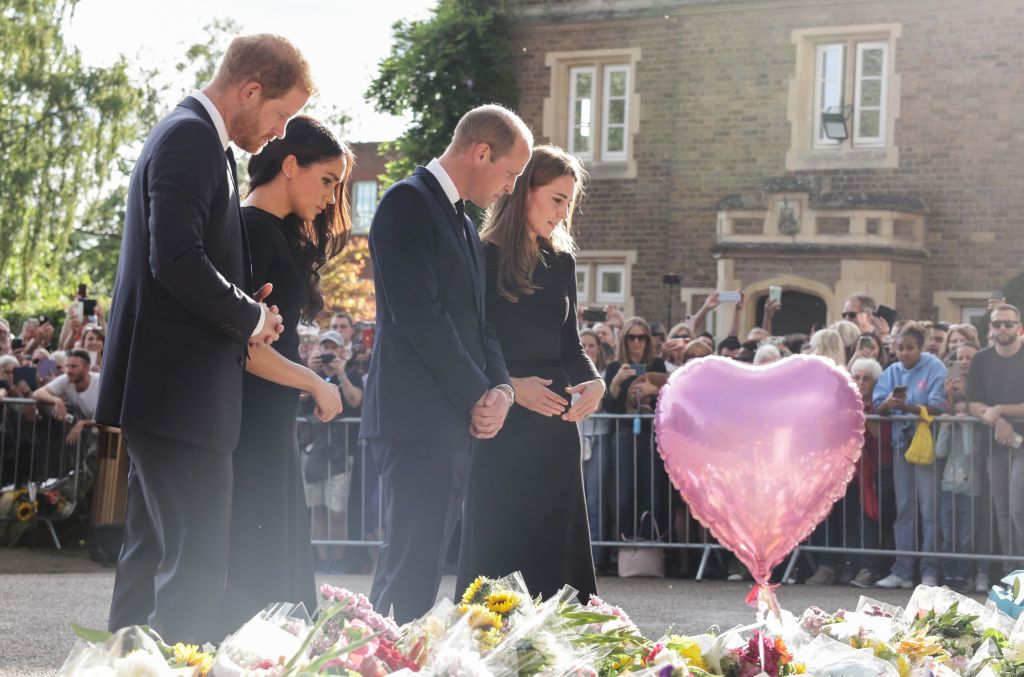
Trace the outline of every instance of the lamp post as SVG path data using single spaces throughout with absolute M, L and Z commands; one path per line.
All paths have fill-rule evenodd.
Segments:
M 670 273 L 662 275 L 662 283 L 667 286 L 668 293 L 667 302 L 666 331 L 670 332 L 673 325 L 672 318 L 672 305 L 675 286 L 681 284 L 681 278 L 679 274 Z

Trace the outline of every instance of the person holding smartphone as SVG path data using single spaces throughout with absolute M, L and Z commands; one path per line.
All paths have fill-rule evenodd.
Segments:
M 875 360 L 884 369 L 888 366 L 889 362 L 887 352 L 880 336 L 873 332 L 861 333 L 855 344 L 855 350 L 848 364 L 848 370 L 859 359 L 865 358 Z
M 618 486 L 616 492 L 618 499 L 617 534 L 636 535 L 640 518 L 645 511 L 651 510 L 660 528 L 669 528 L 669 515 L 667 495 L 667 479 L 662 461 L 651 443 L 651 419 L 640 418 L 633 421 L 617 420 Z M 604 401 L 604 410 L 609 413 L 622 414 L 652 410 L 660 388 L 651 381 L 650 374 L 668 374 L 664 360 L 654 355 L 650 327 L 643 318 L 633 317 L 626 320 L 618 344 L 618 359 L 610 363 L 605 370 L 605 379 L 608 386 Z M 636 446 L 636 465 L 633 458 L 634 442 Z M 654 481 L 647 481 L 653 475 Z
M 903 325 L 895 340 L 896 360 L 885 371 L 873 390 L 873 402 L 879 415 L 917 415 L 922 405 L 932 414 L 937 415 L 947 411 L 948 405 L 944 384 L 948 371 L 939 358 L 925 351 L 929 335 L 923 326 L 910 322 Z M 893 472 L 896 500 L 896 519 L 894 525 L 896 550 L 913 550 L 936 551 L 939 545 L 936 520 L 938 475 L 936 464 L 918 465 L 909 463 L 904 457 L 916 429 L 916 420 L 893 421 L 892 436 L 894 453 Z M 915 561 L 913 557 L 902 556 L 896 558 L 890 574 L 875 584 L 882 588 L 913 588 Z M 936 557 L 924 557 L 920 561 L 921 583 L 930 586 L 937 586 L 940 569 Z M 919 511 L 920 525 L 916 525 Z

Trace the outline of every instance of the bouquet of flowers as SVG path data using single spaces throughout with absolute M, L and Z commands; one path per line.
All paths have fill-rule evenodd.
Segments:
M 73 625 L 80 638 L 57 676 L 102 677 L 204 677 L 212 670 L 213 656 L 206 648 L 202 649 L 194 645 L 176 644 L 170 647 L 151 629 L 134 626 L 122 629 L 115 633 L 89 630 Z

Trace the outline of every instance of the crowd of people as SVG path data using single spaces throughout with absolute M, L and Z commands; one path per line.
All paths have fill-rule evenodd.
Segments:
M 693 524 L 667 478 L 650 431 L 651 419 L 629 415 L 650 413 L 669 374 L 690 361 L 713 354 L 761 366 L 798 354 L 819 355 L 849 372 L 861 394 L 868 419 L 862 457 L 845 497 L 811 537 L 812 545 L 857 550 L 887 549 L 940 553 L 934 557 L 885 557 L 830 553 L 817 556 L 805 583 L 815 585 L 848 584 L 858 587 L 911 588 L 916 580 L 932 586 L 941 582 L 958 589 L 988 590 L 992 562 L 941 556 L 941 553 L 1018 555 L 1024 550 L 1024 475 L 1013 452 L 1024 425 L 1012 421 L 1024 413 L 1024 380 L 1015 374 L 1020 361 L 1020 311 L 1000 300 L 991 300 L 988 346 L 984 351 L 975 325 L 901 320 L 890 326 L 871 297 L 860 292 L 847 299 L 840 321 L 807 334 L 772 335 L 772 319 L 781 303 L 767 300 L 762 325 L 739 334 L 743 298 L 736 304 L 729 336 L 719 341 L 703 330 L 704 317 L 721 304 L 715 291 L 695 314 L 670 329 L 638 317 L 626 318 L 616 306 L 607 307 L 605 320 L 588 326 L 581 318 L 581 339 L 589 356 L 604 374 L 608 386 L 602 412 L 626 417 L 594 417 L 582 425 L 589 518 L 593 540 L 650 539 L 669 533 L 676 542 L 698 542 L 706 536 Z M 915 466 L 903 457 L 914 435 L 921 409 L 932 415 L 950 415 L 934 424 L 934 462 Z M 615 572 L 614 548 L 594 548 L 597 568 Z M 686 555 L 678 555 L 668 572 L 688 576 Z M 733 561 L 725 573 L 740 579 L 742 566 Z M 981 423 L 951 420 L 973 414 Z M 980 352 L 983 368 L 973 361 Z
M 16 406 L 3 407 L 0 420 L 0 484 L 21 483 L 29 479 L 39 481 L 67 469 L 67 454 L 61 454 L 62 448 L 73 448 L 82 440 L 89 447 L 96 441 L 91 432 L 98 394 L 105 334 L 102 312 L 97 306 L 91 309 L 92 315 L 87 318 L 82 313 L 81 298 L 77 298 L 69 307 L 59 336 L 48 317 L 31 317 L 23 322 L 19 333 L 15 336 L 8 321 L 0 317 L 0 404 L 9 399 L 21 402 Z
M 703 328 L 706 316 L 721 305 L 717 291 L 688 319 L 671 327 L 625 315 L 615 306 L 607 306 L 603 321 L 586 323 L 579 308 L 580 342 L 608 385 L 600 413 L 625 415 L 621 418 L 591 417 L 581 423 L 587 506 L 592 540 L 605 542 L 661 533 L 678 542 L 705 538 L 670 485 L 651 435 L 651 413 L 669 374 L 692 360 L 717 355 L 760 366 L 800 353 L 822 356 L 849 372 L 862 395 L 868 420 L 862 457 L 845 498 L 812 536 L 811 544 L 844 548 L 937 552 L 935 557 L 819 554 L 805 584 L 909 588 L 916 580 L 958 588 L 988 590 L 991 562 L 941 557 L 941 553 L 1016 553 L 1024 547 L 1023 471 L 1012 451 L 1024 426 L 1006 421 L 1024 413 L 1013 409 L 1024 397 L 1014 377 L 1021 322 L 1017 308 L 993 300 L 985 367 L 971 369 L 982 343 L 974 325 L 900 321 L 890 327 L 867 294 L 848 298 L 839 321 L 810 334 L 772 335 L 772 318 L 780 306 L 776 300 L 766 302 L 763 323 L 740 336 L 742 300 L 735 305 L 731 330 L 720 342 Z M 301 402 L 298 432 L 307 504 L 312 508 L 314 540 L 371 540 L 379 535 L 379 479 L 372 458 L 359 443 L 357 426 L 373 342 L 373 326 L 342 311 L 329 314 L 322 327 L 308 322 L 299 326 L 299 354 L 305 365 L 340 390 L 347 422 L 321 423 L 315 416 L 311 397 Z M 79 321 L 72 304 L 59 336 L 46 318 L 29 318 L 14 337 L 7 322 L 0 318 L 0 398 L 31 398 L 40 404 L 5 408 L 4 435 L 28 426 L 67 422 L 64 444 L 73 445 L 92 428 L 105 338 L 100 308 L 94 325 Z M 983 424 L 943 421 L 935 425 L 935 463 L 914 466 L 903 458 L 917 425 L 914 420 L 887 417 L 920 414 L 923 406 L 931 415 L 976 416 Z M 369 572 L 372 566 L 369 549 L 321 545 L 316 548 L 319 570 Z M 11 480 L 16 457 L 32 454 L 30 434 L 5 441 L 5 481 Z M 598 570 L 614 573 L 616 549 L 594 547 Z M 692 574 L 686 555 L 677 555 L 668 573 Z M 734 560 L 723 573 L 738 579 L 745 574 Z M 1000 346 L 1007 355 L 1005 365 L 997 359 Z

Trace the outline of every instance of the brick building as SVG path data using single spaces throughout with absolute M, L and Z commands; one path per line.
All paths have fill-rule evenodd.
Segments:
M 356 162 L 349 180 L 349 197 L 352 213 L 353 225 L 352 230 L 353 234 L 364 235 L 368 234 L 379 198 L 380 189 L 379 178 L 384 172 L 388 158 L 380 152 L 378 142 L 351 143 L 351 148 L 356 158 Z
M 580 297 L 592 306 L 615 301 L 650 319 L 664 321 L 668 296 L 673 296 L 675 318 L 693 310 L 712 289 L 742 289 L 748 296 L 745 325 L 755 324 L 770 284 L 784 287 L 784 305 L 777 329 L 806 330 L 812 322 L 837 319 L 848 293 L 865 290 L 906 317 L 962 321 L 980 312 L 988 295 L 1021 270 L 1024 241 L 1018 236 L 1024 205 L 1024 45 L 1024 2 L 1017 0 L 896 0 L 856 2 L 829 0 L 503 0 L 516 19 L 512 38 L 518 55 L 519 111 L 539 137 L 585 156 L 593 180 L 578 225 Z M 665 287 L 663 273 L 681 273 L 682 287 Z

